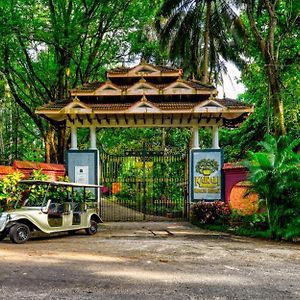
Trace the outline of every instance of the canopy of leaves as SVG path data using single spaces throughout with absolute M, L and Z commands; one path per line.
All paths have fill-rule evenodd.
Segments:
M 282 237 L 291 238 L 300 234 L 299 226 L 300 222 L 300 184 L 299 180 L 300 176 L 300 156 L 294 152 L 296 146 L 300 145 L 300 139 L 291 141 L 288 137 L 284 136 L 276 140 L 273 136 L 267 135 L 265 140 L 259 144 L 262 148 L 260 152 L 250 152 L 250 159 L 246 164 L 250 171 L 249 177 L 254 189 L 260 196 L 268 211 L 270 229 L 274 237 Z
M 222 80 L 222 72 L 226 71 L 225 61 L 233 61 L 238 64 L 242 64 L 241 53 L 243 49 L 243 45 L 241 39 L 243 27 L 235 11 L 235 8 L 226 1 L 212 0 L 205 1 L 199 0 L 165 0 L 158 13 L 156 25 L 160 35 L 161 46 L 168 49 L 170 60 L 182 66 L 187 74 L 193 74 L 199 78 L 203 78 L 205 69 L 209 67 L 210 78 L 215 84 Z M 205 61 L 208 54 L 209 62 Z M 209 66 L 206 66 L 207 62 Z

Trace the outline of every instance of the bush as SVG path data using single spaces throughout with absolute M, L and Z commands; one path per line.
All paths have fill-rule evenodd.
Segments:
M 191 207 L 193 221 L 199 222 L 202 224 L 223 224 L 228 222 L 230 215 L 230 210 L 228 206 L 223 202 L 221 201 L 207 202 L 203 201 L 199 201 Z
M 280 137 L 277 139 L 267 134 L 264 142 L 261 142 L 262 150 L 255 153 L 249 152 L 250 160 L 244 163 L 249 169 L 249 179 L 252 184 L 253 190 L 259 194 L 267 213 L 267 219 L 272 237 L 278 239 L 282 238 L 289 239 L 300 237 L 300 222 L 299 218 L 300 214 L 300 167 L 300 155 L 293 151 L 300 142 L 300 139 L 292 140 L 285 136 Z
M 239 210 L 232 210 L 231 212 L 230 219 L 230 223 L 231 227 L 234 224 L 239 224 L 239 226 L 238 227 L 256 230 L 268 230 L 267 214 L 266 212 L 254 213 L 250 215 L 247 215 L 241 214 Z
M 20 200 L 22 195 L 22 191 L 18 183 L 24 176 L 21 172 L 16 172 L 7 175 L 1 179 L 0 184 L 0 211 L 3 211 L 13 209 L 18 200 Z

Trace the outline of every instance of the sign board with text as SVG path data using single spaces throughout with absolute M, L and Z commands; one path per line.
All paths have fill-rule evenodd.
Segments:
M 196 202 L 202 200 L 207 201 L 222 200 L 223 190 L 222 176 L 223 158 L 223 151 L 220 149 L 191 149 L 190 172 L 190 190 L 191 202 Z
M 94 150 L 90 149 L 91 150 L 70 150 L 66 151 L 66 158 L 67 172 L 70 182 L 73 182 L 81 184 L 92 184 L 99 185 L 99 154 L 98 150 Z M 93 194 L 98 193 L 97 189 L 90 188 L 90 190 Z

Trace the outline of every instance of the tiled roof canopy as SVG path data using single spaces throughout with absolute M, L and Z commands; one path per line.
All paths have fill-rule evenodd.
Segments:
M 253 110 L 251 105 L 232 99 L 216 99 L 217 91 L 214 86 L 204 84 L 198 81 L 182 79 L 183 70 L 165 66 L 156 66 L 143 63 L 131 68 L 121 67 L 106 71 L 106 82 L 99 82 L 87 83 L 70 91 L 70 99 L 47 104 L 37 109 L 36 113 L 57 122 L 65 122 L 79 126 L 87 126 L 94 125 L 100 127 L 175 127 L 204 126 L 216 125 L 230 127 L 236 127 L 246 119 Z

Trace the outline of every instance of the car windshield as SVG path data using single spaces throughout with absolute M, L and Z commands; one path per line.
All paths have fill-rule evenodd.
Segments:
M 22 185 L 23 192 L 22 193 L 22 197 L 20 201 L 19 205 L 25 207 L 41 207 L 47 194 L 48 189 L 47 185 L 36 185 L 32 184 L 34 185 Z

